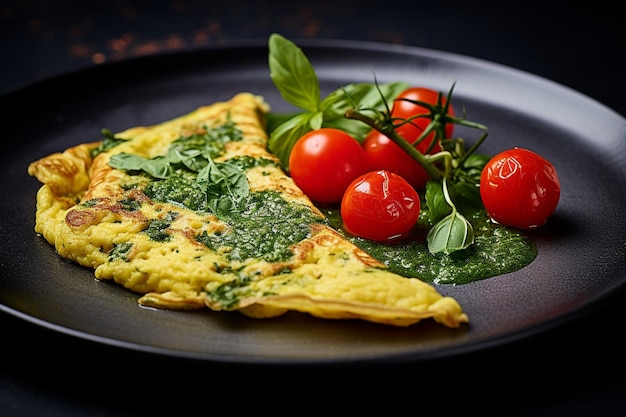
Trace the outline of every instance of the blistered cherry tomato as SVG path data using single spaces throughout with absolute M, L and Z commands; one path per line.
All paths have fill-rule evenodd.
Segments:
M 421 189 L 426 183 L 429 177 L 426 171 L 409 155 L 399 146 L 386 136 L 376 130 L 372 130 L 363 141 L 363 145 L 369 165 L 372 170 L 385 169 L 401 175 L 416 189 Z M 420 87 L 412 87 L 402 92 L 394 102 L 391 113 L 392 118 L 407 119 L 418 114 L 424 114 L 429 112 L 425 107 L 400 99 L 407 99 L 420 101 L 432 104 L 437 104 L 438 92 L 431 89 Z M 412 143 L 419 137 L 431 121 L 427 118 L 416 118 L 410 123 L 403 124 L 396 129 L 397 133 L 406 140 Z M 433 154 L 441 150 L 439 143 L 432 144 L 434 137 L 434 132 L 416 146 L 417 150 L 424 154 L 429 153 Z M 445 130 L 447 139 L 452 136 L 454 124 L 447 124 Z M 455 116 L 451 105 L 448 109 L 448 115 Z M 441 103 L 445 103 L 444 96 Z
M 392 172 L 383 170 L 369 172 L 355 179 L 348 187 L 343 197 L 340 210 L 345 230 L 351 234 L 374 241 L 388 241 L 407 236 L 416 224 L 419 216 L 420 208 L 420 200 L 417 191 L 402 177 Z
M 290 154 L 289 163 L 289 169 L 291 177 L 304 193 L 315 202 L 327 204 L 335 204 L 340 202 L 347 187 L 355 178 L 368 171 L 368 166 L 363 149 L 357 140 L 350 135 L 340 130 L 332 128 L 323 128 L 306 133 L 296 142 Z
M 516 147 L 502 152 L 494 156 L 486 165 L 481 173 L 480 186 L 480 194 L 487 213 L 493 220 L 503 225 L 528 230 L 543 226 L 556 208 L 560 197 L 560 182 L 555 168 L 552 163 L 536 153 L 526 149 Z

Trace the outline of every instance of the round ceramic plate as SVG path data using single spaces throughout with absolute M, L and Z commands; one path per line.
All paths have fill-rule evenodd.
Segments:
M 404 81 L 445 91 L 455 82 L 454 103 L 459 115 L 465 107 L 468 118 L 488 125 L 491 131 L 480 152 L 492 154 L 516 146 L 530 148 L 552 161 L 558 171 L 562 188 L 560 204 L 547 226 L 535 232 L 539 257 L 522 270 L 464 285 L 436 287 L 441 293 L 456 298 L 470 317 L 470 324 L 454 330 L 427 320 L 404 329 L 358 321 L 321 320 L 297 312 L 269 320 L 254 320 L 235 313 L 200 311 L 186 313 L 138 307 L 136 295 L 115 284 L 95 280 L 93 271 L 62 260 L 50 245 L 34 232 L 35 199 L 40 183 L 26 173 L 31 161 L 84 142 L 99 140 L 102 127 L 118 132 L 132 126 L 154 124 L 245 91 L 263 95 L 276 112 L 292 110 L 279 95 L 269 76 L 267 47 L 264 42 L 227 44 L 210 49 L 154 56 L 103 65 L 49 79 L 0 97 L 4 151 L 0 157 L 2 240 L 0 244 L 0 309 L 26 320 L 69 335 L 119 347 L 165 355 L 221 362 L 258 363 L 295 363 L 377 361 L 416 361 L 458 355 L 498 344 L 509 343 L 564 323 L 602 300 L 626 282 L 626 206 L 622 200 L 626 192 L 626 120 L 608 108 L 572 90 L 524 72 L 483 61 L 436 51 L 392 45 L 338 41 L 298 41 L 317 72 L 324 95 L 347 83 Z M 458 134 L 470 140 L 473 132 L 458 130 Z

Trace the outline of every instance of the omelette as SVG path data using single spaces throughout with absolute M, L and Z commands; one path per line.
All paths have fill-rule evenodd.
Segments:
M 93 270 L 97 280 L 110 280 L 138 294 L 138 304 L 162 309 L 191 310 L 206 308 L 215 311 L 237 311 L 252 318 L 269 318 L 295 311 L 326 319 L 356 319 L 396 326 L 409 326 L 426 318 L 455 329 L 469 319 L 456 300 L 441 294 L 431 285 L 417 279 L 406 278 L 388 271 L 384 265 L 344 238 L 284 171 L 277 157 L 268 152 L 264 118 L 270 109 L 263 97 L 242 91 L 227 100 L 200 107 L 189 113 L 151 126 L 137 126 L 115 134 L 103 130 L 104 139 L 87 142 L 31 162 L 27 172 L 42 184 L 36 195 L 35 231 L 53 245 L 59 256 Z

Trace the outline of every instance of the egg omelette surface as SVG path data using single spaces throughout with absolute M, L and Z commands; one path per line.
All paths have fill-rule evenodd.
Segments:
M 37 193 L 35 231 L 46 239 L 62 257 L 94 270 L 96 279 L 113 281 L 140 295 L 138 302 L 142 305 L 175 310 L 208 308 L 215 311 L 238 311 L 253 318 L 271 318 L 292 310 L 327 319 L 358 319 L 397 326 L 408 326 L 428 317 L 452 329 L 469 320 L 455 299 L 442 295 L 430 284 L 391 273 L 379 262 L 347 240 L 329 225 L 325 217 L 282 169 L 279 160 L 267 150 L 267 136 L 264 123 L 269 107 L 262 97 L 243 92 L 225 101 L 201 107 L 189 113 L 153 126 L 139 126 L 114 134 L 104 131 L 104 139 L 78 145 L 31 162 L 27 172 L 43 183 Z

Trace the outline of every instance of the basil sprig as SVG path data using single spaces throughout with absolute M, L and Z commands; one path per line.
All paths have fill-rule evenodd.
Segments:
M 124 153 L 114 154 L 109 160 L 109 164 L 112 168 L 130 171 L 142 171 L 157 179 L 166 179 L 174 175 L 176 169 L 182 167 L 189 171 L 197 173 L 196 182 L 204 187 L 207 199 L 207 205 L 213 213 L 220 215 L 227 213 L 236 208 L 238 203 L 250 194 L 249 184 L 244 171 L 236 165 L 228 162 L 215 162 L 208 151 L 203 151 L 199 149 L 182 149 L 173 147 L 164 155 L 151 158 L 147 158 L 136 155 Z
M 357 107 L 363 109 L 382 109 L 384 105 L 409 86 L 405 82 L 395 82 L 376 86 L 372 83 L 359 83 L 346 85 L 332 92 L 322 100 L 319 81 L 313 67 L 305 54 L 295 43 L 278 34 L 272 34 L 269 38 L 269 61 L 270 76 L 281 95 L 288 102 L 299 109 L 289 114 L 269 113 L 267 130 L 270 134 L 268 147 L 280 160 L 284 168 L 288 170 L 289 155 L 296 141 L 307 132 L 324 127 L 333 127 L 347 132 L 358 140 L 362 140 L 371 129 L 364 124 L 348 119 L 344 115 L 347 110 Z

